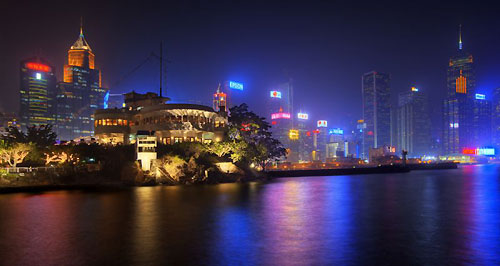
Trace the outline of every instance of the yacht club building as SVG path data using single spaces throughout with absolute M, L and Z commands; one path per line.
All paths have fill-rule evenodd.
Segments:
M 227 124 L 227 113 L 224 111 L 215 112 L 213 108 L 207 106 L 194 104 L 170 104 L 166 103 L 169 99 L 165 97 L 160 97 L 155 93 L 140 94 L 135 92 L 124 94 L 125 100 L 125 107 L 112 109 L 100 109 L 95 112 L 95 137 L 99 143 L 108 144 L 125 144 L 134 143 L 138 133 L 143 132 L 148 132 L 157 137 L 157 142 L 165 144 L 169 144 L 185 142 L 199 142 L 208 143 L 222 140 Z

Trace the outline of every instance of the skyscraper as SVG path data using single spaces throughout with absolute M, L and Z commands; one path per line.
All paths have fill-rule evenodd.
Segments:
M 431 139 L 430 130 L 431 125 L 428 106 L 428 99 L 426 94 L 415 87 L 412 87 L 410 91 L 403 92 L 399 94 L 396 122 L 397 126 L 396 132 L 397 138 L 397 150 L 406 150 L 409 157 L 419 157 L 428 154 L 431 145 L 430 142 Z
M 22 128 L 26 129 L 27 127 L 48 124 L 54 124 L 54 101 L 56 90 L 56 78 L 54 72 L 54 67 L 45 59 L 38 57 L 34 57 L 22 61 L 20 65 L 20 110 L 19 115 Z
M 104 108 L 104 96 L 107 90 L 101 87 L 101 71 L 95 68 L 95 57 L 90 47 L 84 37 L 82 28 L 80 28 L 80 33 L 78 38 L 68 51 L 68 64 L 64 66 L 64 81 L 58 84 L 57 105 L 57 126 L 56 131 L 60 139 L 68 140 L 84 136 L 91 136 L 94 132 L 94 128 L 93 115 L 95 110 Z
M 492 115 L 492 131 L 493 145 L 498 149 L 500 149 L 500 88 L 495 88 L 493 94 Z
M 295 138 L 292 142 L 290 138 L 290 130 L 296 130 L 293 125 L 294 119 L 292 104 L 292 87 L 290 82 L 284 83 L 277 86 L 268 92 L 267 99 L 267 108 L 271 121 L 271 131 L 274 137 L 279 140 L 288 151 L 291 152 L 291 146 L 297 147 L 298 142 Z M 296 148 L 287 158 L 288 161 L 297 161 L 298 159 Z
M 362 77 L 363 117 L 363 119 L 366 126 L 363 133 L 363 149 L 362 154 L 366 160 L 370 148 L 376 148 L 391 144 L 391 114 L 390 91 L 390 76 L 389 74 L 374 71 L 366 73 Z
M 443 104 L 443 131 L 442 146 L 444 154 L 453 154 L 462 153 L 463 149 L 474 147 L 490 141 L 488 140 L 480 140 L 481 137 L 487 136 L 490 129 L 486 130 L 485 135 L 480 132 L 491 123 L 482 124 L 478 121 L 485 121 L 484 116 L 488 116 L 488 109 L 492 107 L 487 104 L 485 99 L 476 99 L 476 91 L 475 68 L 474 61 L 472 55 L 463 50 L 461 28 L 460 26 L 459 33 L 458 51 L 450 59 L 447 72 L 447 87 L 448 95 Z

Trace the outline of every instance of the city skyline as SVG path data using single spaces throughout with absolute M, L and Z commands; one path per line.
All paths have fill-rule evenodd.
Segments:
M 211 94 L 219 82 L 229 79 L 244 82 L 249 105 L 262 112 L 256 102 L 285 78 L 285 68 L 293 75 L 297 99 L 295 107 L 307 112 L 313 117 L 324 116 L 338 126 L 345 127 L 352 121 L 361 118 L 361 93 L 359 87 L 359 75 L 374 70 L 392 73 L 392 102 L 396 95 L 414 85 L 425 91 L 434 91 L 440 99 L 446 95 L 446 76 L 444 67 L 451 52 L 457 48 L 458 36 L 458 24 L 463 24 L 463 38 L 464 48 L 473 53 L 478 62 L 478 90 L 489 90 L 500 84 L 483 69 L 491 65 L 483 53 L 474 48 L 480 45 L 492 45 L 497 42 L 484 42 L 485 31 L 478 28 L 478 22 L 471 22 L 466 16 L 456 15 L 454 20 L 444 22 L 434 29 L 428 29 L 428 21 L 419 24 L 405 22 L 400 23 L 400 32 L 394 33 L 394 26 L 386 25 L 386 20 L 377 21 L 370 33 L 359 29 L 359 22 L 332 23 L 336 15 L 329 16 L 318 10 L 321 5 L 317 4 L 304 10 L 302 17 L 315 13 L 319 16 L 304 24 L 319 25 L 317 20 L 326 19 L 328 25 L 337 27 L 334 43 L 328 27 L 316 27 L 315 33 L 307 35 L 313 40 L 324 39 L 314 47 L 303 43 L 305 37 L 299 23 L 287 25 L 273 23 L 270 30 L 257 25 L 255 37 L 267 37 L 252 39 L 248 36 L 237 34 L 232 46 L 224 32 L 236 33 L 233 26 L 216 30 L 224 41 L 209 39 L 198 50 L 194 49 L 195 40 L 185 37 L 189 33 L 195 39 L 192 31 L 182 32 L 182 27 L 171 33 L 159 31 L 155 35 L 155 26 L 147 21 L 132 26 L 128 20 L 123 27 L 131 30 L 122 46 L 129 48 L 132 44 L 140 46 L 126 53 L 119 47 L 112 48 L 117 39 L 125 38 L 118 29 L 113 35 L 103 36 L 112 32 L 95 14 L 88 14 L 88 7 L 74 13 L 61 16 L 62 23 L 50 28 L 53 35 L 57 31 L 58 38 L 47 40 L 40 37 L 40 42 L 30 40 L 31 49 L 21 50 L 22 45 L 14 47 L 14 54 L 8 56 L 7 63 L 13 55 L 22 53 L 28 57 L 37 53 L 27 53 L 40 47 L 55 66 L 58 81 L 62 79 L 61 74 L 62 64 L 60 47 L 59 38 L 70 39 L 63 44 L 74 41 L 74 33 L 78 26 L 80 15 L 83 15 L 87 38 L 100 56 L 96 66 L 103 71 L 104 79 L 103 87 L 109 87 L 113 93 L 122 93 L 134 90 L 141 92 L 156 91 L 158 80 L 157 62 L 151 61 L 133 75 L 123 78 L 132 69 L 148 56 L 148 52 L 157 50 L 160 39 L 164 40 L 167 58 L 173 62 L 167 65 L 167 85 L 166 94 L 175 101 L 183 102 L 188 99 L 205 103 L 211 103 Z M 302 40 L 300 44 L 284 37 L 283 51 L 276 54 L 269 53 L 281 47 L 275 43 L 283 36 L 282 32 L 297 26 L 295 39 Z M 198 6 L 174 6 L 184 14 L 201 13 L 207 19 L 205 12 L 215 7 Z M 385 45 L 396 49 L 392 55 L 387 56 L 389 47 L 380 47 L 383 38 L 400 40 L 393 44 Z M 349 49 L 348 45 L 362 36 L 370 37 L 371 41 Z M 238 13 L 251 18 L 254 12 L 261 5 L 255 4 Z M 19 86 L 3 80 L 7 96 Z M 240 32 L 247 32 L 251 27 L 241 19 L 237 19 L 236 24 L 243 27 Z M 143 29 L 151 34 L 147 41 L 141 39 L 137 29 Z M 2 100 L 2 108 L 16 111 L 17 106 L 11 106 L 10 101 Z M 260 44 L 269 41 L 269 47 L 259 52 L 252 44 Z M 217 53 L 208 56 L 206 51 L 212 51 L 215 43 L 223 44 Z M 297 5 L 293 3 L 284 8 L 292 14 L 297 14 Z M 274 11 L 279 7 L 271 3 L 263 13 Z M 411 62 L 404 68 L 396 67 L 398 61 Z M 404 40 L 409 35 L 415 35 L 414 44 Z M 433 110 L 432 118 L 436 121 L 439 110 Z M 200 76 L 196 81 L 187 81 L 190 76 Z M 356 31 L 348 33 L 344 30 L 350 26 Z M 126 5 L 119 10 L 131 12 Z M 339 7 L 349 11 L 349 4 Z M 181 44 L 189 44 L 187 48 L 180 49 Z M 222 22 L 213 19 L 209 22 L 217 24 Z M 435 58 L 424 64 L 425 58 Z M 196 25 L 184 26 L 195 30 Z M 413 27 L 414 33 L 404 32 Z M 233 47 L 228 51 L 223 51 L 226 46 Z M 442 14 L 452 17 L 449 11 Z M 61 28 L 71 29 L 64 33 Z M 427 25 L 427 32 L 421 31 Z M 250 60 L 251 55 L 256 56 L 254 60 Z M 316 52 L 311 49 L 323 48 Z M 325 4 L 327 10 L 333 8 Z M 281 16 L 287 12 L 277 12 Z M 477 11 L 479 7 L 470 7 Z M 430 48 L 436 51 L 424 51 Z M 371 50 L 375 55 L 368 55 Z M 9 68 L 3 64 L 2 69 Z M 390 7 L 394 10 L 401 7 Z M 270 31 L 276 31 L 274 36 Z M 197 25 L 200 29 L 205 26 Z

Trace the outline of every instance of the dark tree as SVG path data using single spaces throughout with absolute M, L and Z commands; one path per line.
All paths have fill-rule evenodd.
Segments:
M 245 157 L 247 161 L 257 163 L 264 167 L 266 162 L 284 157 L 286 154 L 286 150 L 278 140 L 273 138 L 271 132 L 269 131 L 270 127 L 269 123 L 262 117 L 248 110 L 248 106 L 245 104 L 241 104 L 241 105 L 230 108 L 229 127 L 228 138 L 233 141 L 243 141 L 249 145 L 245 150 Z
M 33 126 L 28 128 L 26 136 L 26 139 L 28 143 L 32 143 L 36 145 L 37 147 L 41 148 L 45 148 L 55 144 L 56 142 L 57 135 L 56 134 L 53 130 L 53 126 L 51 125 L 42 125 L 38 126 Z
M 16 127 L 11 126 L 7 129 L 7 133 L 4 139 L 8 144 L 21 143 L 33 143 L 36 147 L 40 149 L 44 149 L 54 144 L 55 144 L 57 136 L 53 131 L 52 125 L 41 125 L 39 126 L 32 126 L 27 129 L 27 133 L 23 132 Z

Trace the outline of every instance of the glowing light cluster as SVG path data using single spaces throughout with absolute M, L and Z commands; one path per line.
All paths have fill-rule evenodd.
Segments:
M 317 123 L 317 127 L 327 127 L 327 121 L 325 120 L 318 120 Z
M 467 93 L 467 82 L 466 77 L 462 76 L 462 70 L 460 70 L 460 75 L 456 80 L 456 93 L 460 93 L 465 94 Z
M 229 88 L 239 90 L 243 90 L 243 84 L 241 83 L 236 82 L 232 81 L 229 81 Z
M 329 134 L 339 135 L 343 135 L 344 133 L 344 131 L 342 129 L 338 128 L 334 128 L 329 130 Z
M 459 123 L 450 123 L 450 128 L 459 128 Z
M 495 149 L 493 148 L 475 148 L 477 149 L 471 148 L 464 148 L 462 151 L 463 154 L 472 155 L 492 156 L 496 155 L 495 154 Z
M 108 109 L 108 104 L 110 95 L 110 91 L 107 91 L 105 95 L 104 96 L 104 101 L 103 105 L 104 109 Z
M 290 119 L 291 117 L 290 113 L 281 112 L 279 113 L 274 113 L 271 115 L 271 119 Z
M 279 91 L 270 91 L 270 97 L 273 98 L 277 98 L 281 99 L 282 95 L 281 97 L 281 92 Z
M 480 100 L 485 100 L 486 98 L 487 97 L 483 94 L 475 94 L 475 99 Z
M 291 129 L 289 132 L 289 139 L 292 140 L 298 140 L 299 138 L 299 131 L 294 129 Z
M 26 68 L 33 70 L 46 72 L 50 72 L 51 71 L 51 67 L 43 64 L 31 62 L 29 62 L 25 64 Z
M 418 92 L 419 90 L 419 89 L 415 87 L 411 87 L 411 90 L 414 92 Z
M 308 114 L 306 113 L 298 113 L 297 115 L 298 119 L 307 120 L 308 120 Z

